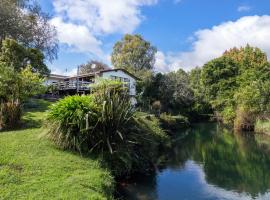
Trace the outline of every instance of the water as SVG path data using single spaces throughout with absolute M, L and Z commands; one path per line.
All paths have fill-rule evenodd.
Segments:
M 262 135 L 248 134 L 235 134 L 231 131 L 220 127 L 216 124 L 199 124 L 189 130 L 177 133 L 171 149 L 161 154 L 158 160 L 158 164 L 162 166 L 156 173 L 145 175 L 137 175 L 119 186 L 119 192 L 123 199 L 154 200 L 217 200 L 227 200 L 270 199 L 270 137 Z

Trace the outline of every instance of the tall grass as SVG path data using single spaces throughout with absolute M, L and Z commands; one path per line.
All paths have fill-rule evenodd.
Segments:
M 17 101 L 11 102 L 1 103 L 0 106 L 0 130 L 14 128 L 18 127 L 20 124 L 20 120 L 22 115 L 22 111 L 20 103 Z

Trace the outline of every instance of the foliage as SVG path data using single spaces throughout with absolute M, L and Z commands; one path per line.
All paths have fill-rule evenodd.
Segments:
M 35 73 L 33 73 L 30 66 L 27 67 L 18 73 L 11 67 L 7 67 L 4 63 L 0 63 L 0 94 L 1 100 L 5 102 L 10 101 L 17 101 L 21 102 L 34 95 L 39 93 L 44 89 L 42 85 L 43 81 L 43 79 L 39 77 L 39 74 Z
M 123 90 L 118 89 L 119 84 L 112 81 L 108 83 L 100 81 L 95 88 L 93 95 L 83 96 L 72 96 L 64 98 L 51 107 L 48 117 L 48 123 L 50 129 L 48 133 L 50 138 L 60 147 L 67 149 L 72 149 L 81 152 L 82 154 L 95 153 L 103 156 L 106 163 L 112 170 L 114 175 L 118 175 L 128 173 L 133 170 L 145 170 L 150 167 L 151 159 L 151 154 L 155 153 L 161 141 L 161 138 L 166 138 L 163 132 L 158 127 L 157 122 L 150 122 L 144 118 L 136 117 L 134 108 L 131 104 L 127 93 Z M 154 150 L 149 152 L 149 149 Z
M 8 67 L 3 63 L 0 62 L 0 97 L 1 101 L 0 103 L 1 107 L 0 116 L 0 125 L 1 129 L 8 128 L 13 128 L 17 127 L 20 123 L 21 115 L 21 103 L 31 96 L 35 95 L 42 91 L 43 87 L 42 85 L 43 81 L 36 72 L 34 74 L 29 66 L 18 73 L 12 67 Z
M 201 77 L 202 71 L 202 69 L 198 67 L 196 67 L 189 72 L 189 83 L 193 93 L 193 100 L 192 111 L 197 115 L 208 114 L 212 113 L 211 106 L 205 97 L 205 89 L 203 85 Z
M 58 43 L 55 26 L 54 28 L 49 21 L 50 20 L 49 16 L 41 11 L 40 6 L 36 2 L 25 0 L 1 0 L 0 9 L 0 47 L 3 40 L 7 38 L 11 38 L 17 41 L 30 48 L 34 48 L 38 49 L 45 54 L 48 59 L 51 60 L 55 59 L 57 56 L 58 47 Z
M 189 124 L 188 118 L 181 115 L 175 116 L 173 116 L 169 114 L 165 113 L 161 113 L 160 118 L 159 117 L 161 124 L 162 128 L 164 128 L 167 132 L 171 134 L 172 132 L 180 129 L 181 128 L 187 127 Z
M 127 173 L 134 169 L 145 169 L 138 166 L 149 166 L 151 156 L 145 151 L 145 148 L 151 148 L 155 149 L 161 143 L 161 136 L 157 134 L 164 134 L 160 130 L 156 133 L 148 123 L 143 119 L 135 117 L 134 113 L 135 111 L 130 102 L 127 93 L 113 88 L 110 84 L 106 85 L 103 81 L 91 96 L 72 96 L 64 98 L 51 107 L 48 118 L 48 123 L 50 129 L 48 133 L 50 138 L 59 146 L 65 149 L 71 149 L 79 151 L 83 154 L 87 154 L 92 152 L 104 156 L 105 160 L 112 170 L 115 175 Z
M 99 61 L 94 60 L 90 60 L 92 61 L 88 61 L 86 64 L 82 64 L 78 66 L 80 70 L 79 73 L 82 74 L 93 73 L 103 70 L 109 69 L 109 66 Z
M 97 122 L 98 118 L 96 113 L 98 109 L 94 101 L 92 96 L 81 96 L 75 95 L 73 96 L 69 96 L 59 101 L 50 108 L 50 112 L 48 117 L 49 121 L 50 130 L 49 135 L 52 140 L 60 147 L 66 149 L 72 149 L 76 150 L 81 151 L 88 147 L 88 143 L 90 139 L 91 135 L 91 131 L 87 134 L 89 131 L 86 124 L 91 123 L 90 126 L 94 127 Z M 88 118 L 85 116 L 88 115 Z
M 66 151 L 59 151 L 50 141 L 40 138 L 40 133 L 46 130 L 38 128 L 28 127 L 22 130 L 3 132 L 0 135 L 0 199 L 90 199 L 113 199 L 114 185 L 114 180 L 108 168 L 102 168 L 101 159 L 96 157 L 81 157 L 80 155 Z M 29 121 L 33 121 L 34 127 L 40 120 L 43 121 L 46 115 L 45 111 L 48 104 L 51 103 L 43 100 L 31 100 L 28 105 L 23 117 Z
M 270 123 L 269 119 L 259 119 L 256 121 L 255 128 L 255 132 L 258 133 L 263 133 L 269 135 L 270 135 Z
M 19 102 L 8 102 L 6 103 L 1 103 L 0 106 L 0 130 L 7 129 L 15 128 L 19 126 L 22 113 L 21 104 L 20 106 Z
M 156 116 L 159 116 L 160 115 L 161 107 L 162 107 L 160 101 L 154 101 L 152 104 L 152 108 Z
M 14 40 L 10 39 L 6 39 L 2 41 L 2 47 L 0 53 L 0 62 L 4 63 L 8 66 L 13 68 L 17 71 L 19 71 L 25 68 L 30 65 L 32 66 L 32 71 L 36 73 L 38 73 L 44 76 L 47 76 L 50 72 L 50 71 L 46 65 L 45 66 L 44 56 L 40 50 L 32 48 L 26 48 Z
M 221 115 L 223 122 L 232 124 L 237 116 L 235 111 L 238 109 L 244 109 L 247 113 L 251 114 L 255 117 L 269 112 L 269 91 L 270 65 L 267 60 L 266 54 L 257 48 L 246 46 L 246 47 L 237 49 L 235 48 L 225 52 L 222 57 L 212 60 L 203 66 L 201 75 L 201 79 L 204 89 L 206 95 L 206 99 L 211 105 L 214 110 Z
M 113 51 L 111 57 L 112 64 L 113 64 L 115 68 L 124 68 L 133 73 L 139 77 L 143 77 L 145 72 L 149 70 L 152 70 L 155 62 L 155 55 L 156 51 L 157 51 L 155 47 L 151 45 L 151 43 L 145 40 L 139 35 L 134 35 L 126 34 L 122 39 L 122 40 L 117 42 L 114 46 Z
M 189 84 L 189 77 L 187 73 L 180 69 L 176 72 L 172 72 L 165 74 L 158 73 L 158 74 L 152 76 L 149 80 L 145 85 L 145 89 L 142 96 L 146 102 L 143 104 L 152 103 L 155 101 L 160 101 L 162 106 L 162 111 L 168 112 L 173 114 L 186 113 L 190 110 L 189 109 L 193 102 L 193 94 Z

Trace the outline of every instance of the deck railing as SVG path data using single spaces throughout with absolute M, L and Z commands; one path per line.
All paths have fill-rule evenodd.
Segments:
M 62 82 L 53 83 L 53 85 L 55 85 L 58 90 L 70 90 L 75 89 L 76 91 L 77 87 L 77 83 L 78 85 L 78 89 L 81 90 L 90 90 L 90 86 L 91 82 L 83 81 L 60 81 Z

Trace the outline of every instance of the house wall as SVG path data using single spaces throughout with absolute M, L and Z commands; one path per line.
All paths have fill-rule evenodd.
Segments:
M 44 85 L 48 86 L 54 84 L 52 83 L 57 83 L 64 80 L 64 78 L 50 77 L 45 80 Z
M 129 90 L 129 94 L 132 96 L 135 96 L 136 94 L 136 81 L 133 77 L 126 73 L 120 70 L 116 70 L 118 71 L 114 71 L 102 72 L 101 78 L 106 78 L 111 79 L 112 77 L 113 76 L 122 78 L 126 78 L 129 79 L 130 86 Z

